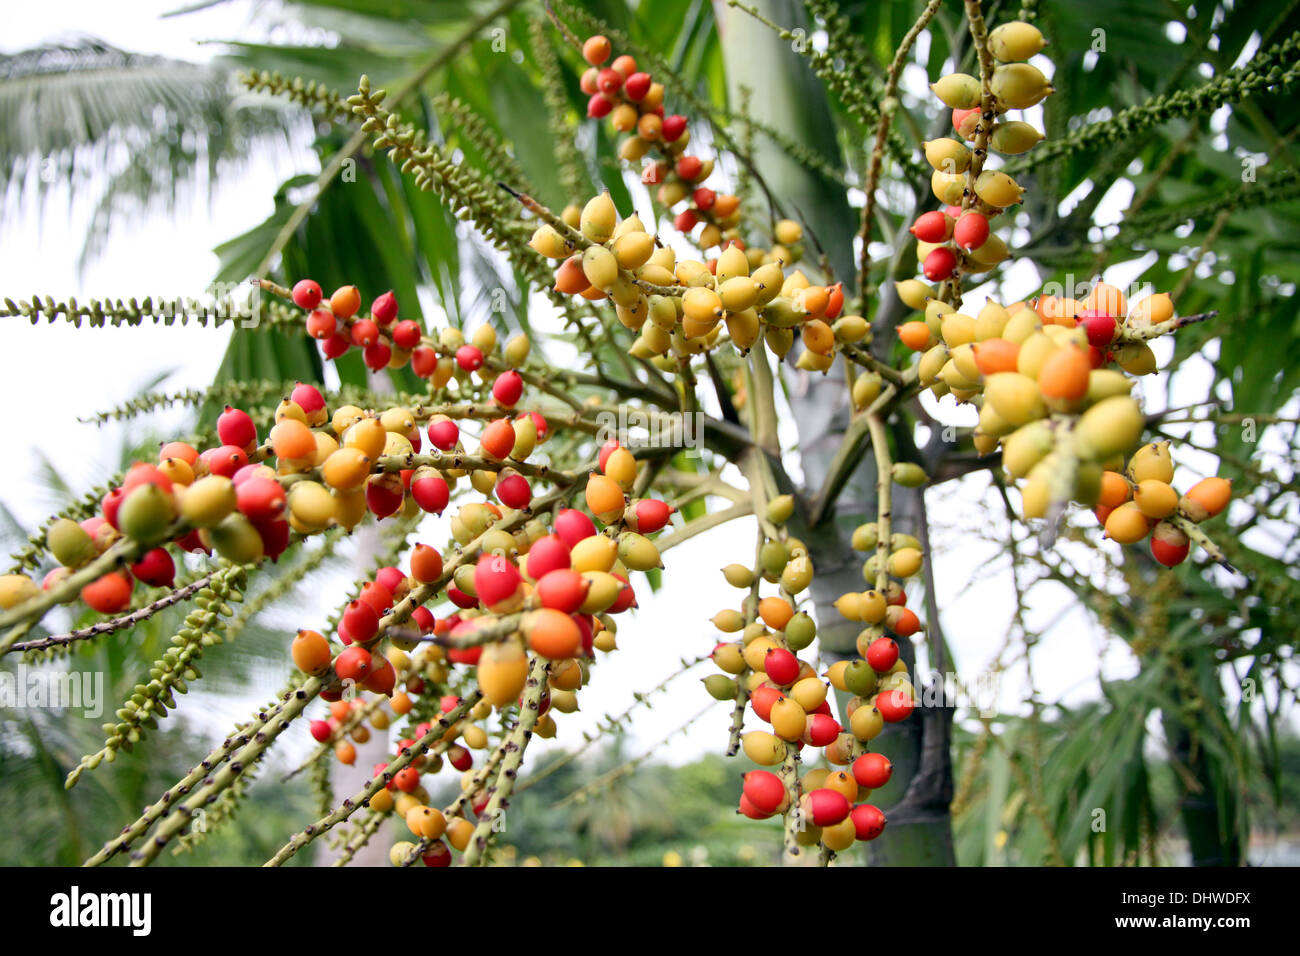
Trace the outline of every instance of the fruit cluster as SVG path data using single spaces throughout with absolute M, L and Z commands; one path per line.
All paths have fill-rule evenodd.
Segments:
M 584 41 L 581 52 L 589 66 L 580 79 L 581 90 L 589 97 L 587 115 L 593 118 L 607 117 L 616 132 L 628 134 L 619 146 L 619 156 L 627 162 L 640 162 L 654 150 L 658 158 L 643 165 L 642 182 L 649 186 L 657 186 L 657 200 L 669 210 L 685 201 L 689 204 L 675 215 L 675 227 L 686 235 L 703 223 L 697 242 L 701 249 L 710 249 L 738 236 L 736 231 L 741 213 L 739 197 L 731 194 L 720 194 L 703 185 L 714 170 L 714 161 L 685 153 L 691 139 L 686 116 L 665 114 L 663 84 L 654 81 L 649 73 L 638 70 L 635 58 L 624 54 L 609 61 L 613 51 L 609 39 L 599 34 Z
M 864 752 L 864 744 L 879 734 L 885 721 L 904 720 L 912 711 L 911 689 L 892 640 L 893 658 L 885 661 L 883 644 L 870 650 L 870 686 L 860 680 L 840 661 L 823 678 L 798 654 L 812 645 L 817 627 L 809 613 L 797 609 L 797 596 L 812 584 L 814 570 L 805 545 L 783 529 L 795 506 L 790 495 L 770 500 L 764 516 L 780 535 L 763 539 L 754 569 L 735 563 L 721 569 L 727 584 L 748 592 L 741 608 L 721 610 L 711 621 L 717 629 L 738 638 L 717 643 L 710 657 L 722 672 L 705 678 L 705 688 L 715 699 L 737 701 L 733 730 L 739 735 L 746 706 L 771 729 L 750 731 L 740 736 L 745 755 L 761 766 L 781 766 L 780 774 L 761 769 L 746 774 L 738 811 L 754 820 L 785 814 L 797 844 L 841 852 L 858 840 L 872 840 L 882 832 L 886 821 L 879 809 L 863 801 L 888 780 L 892 765 L 880 755 Z M 828 692 L 831 687 L 856 694 L 846 709 L 850 723 L 847 732 L 835 718 Z M 822 749 L 831 767 L 798 773 L 799 752 L 806 746 Z M 763 584 L 776 585 L 779 593 L 760 597 Z M 878 689 L 873 665 L 886 676 Z
M 1201 479 L 1182 496 L 1173 488 L 1174 466 L 1167 441 L 1144 444 L 1132 455 L 1123 471 L 1106 471 L 1102 473 L 1095 512 L 1105 529 L 1105 536 L 1125 545 L 1137 543 L 1150 536 L 1151 555 L 1162 565 L 1173 567 L 1185 560 L 1189 553 L 1194 526 L 1221 513 L 1231 501 L 1231 481 L 1214 476 Z
M 910 228 L 917 241 L 917 257 L 923 274 L 931 281 L 945 281 L 960 273 L 985 273 L 1010 255 L 1005 241 L 991 233 L 991 220 L 1022 200 L 1023 190 L 1006 172 L 983 168 L 989 150 L 1009 155 L 1025 153 L 1044 137 L 1030 123 L 1004 118 L 1008 110 L 1032 108 L 1054 91 L 1042 72 L 1026 61 L 1043 49 L 1044 37 L 1032 24 L 1016 21 L 1000 25 L 989 36 L 990 51 L 999 64 L 992 70 L 987 94 L 980 79 L 960 72 L 944 76 L 930 87 L 938 98 L 952 110 L 952 126 L 960 139 L 944 138 L 923 143 L 926 158 L 932 168 L 931 190 L 945 208 L 920 215 Z
M 843 316 L 844 297 L 842 285 L 816 286 L 799 270 L 786 277 L 778 260 L 757 265 L 767 254 L 731 242 L 715 260 L 678 259 L 671 248 L 658 245 L 635 214 L 620 221 L 610 196 L 605 192 L 586 203 L 576 229 L 561 221 L 540 225 L 531 240 L 532 248 L 548 258 L 558 261 L 555 290 L 593 300 L 613 299 L 620 323 L 639 334 L 628 352 L 637 357 L 674 362 L 668 356 L 688 356 L 709 350 L 721 341 L 724 327 L 731 343 L 744 354 L 762 338 L 773 353 L 781 358 L 791 349 L 797 329 L 805 346 L 799 366 L 825 372 L 833 362 L 837 344 L 867 341 L 870 327 L 862 316 Z M 786 237 L 794 235 L 797 223 L 782 227 Z

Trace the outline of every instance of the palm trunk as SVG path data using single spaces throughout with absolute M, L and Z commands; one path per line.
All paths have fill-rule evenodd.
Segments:
M 871 846 L 871 863 L 897 865 L 953 865 L 954 857 L 947 805 L 952 791 L 948 744 L 951 711 L 918 709 L 918 715 L 900 724 L 889 725 L 876 746 L 894 762 L 893 780 L 871 798 L 889 814 L 889 827 Z M 747 90 L 753 116 L 835 161 L 836 131 L 823 86 L 797 54 L 766 25 L 718 0 L 714 5 L 723 48 L 730 101 L 738 104 Z M 875 514 L 875 466 L 868 454 L 855 471 L 828 518 L 817 526 L 794 529 L 808 546 L 817 574 L 811 589 L 823 656 L 833 659 L 854 656 L 858 626 L 841 618 L 832 603 L 844 592 L 863 590 L 862 557 L 850 549 L 845 530 Z M 859 215 L 848 203 L 843 188 L 799 164 L 775 143 L 757 134 L 752 155 L 761 177 L 792 218 L 801 219 L 816 237 L 836 275 L 851 290 L 855 274 L 854 242 Z M 820 488 L 849 422 L 850 408 L 842 364 L 823 377 L 783 367 L 798 434 L 807 496 Z M 922 493 L 899 488 L 893 500 L 893 519 L 897 530 L 917 534 Z M 763 15 L 784 26 L 808 28 L 803 6 L 790 0 L 759 0 L 754 4 Z M 887 316 L 900 305 L 890 293 L 880 305 L 880 314 Z M 915 655 L 911 642 L 903 641 L 904 658 L 914 673 Z

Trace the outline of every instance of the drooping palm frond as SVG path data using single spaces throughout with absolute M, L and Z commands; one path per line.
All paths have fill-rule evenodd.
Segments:
M 10 213 L 29 202 L 43 203 L 61 186 L 67 185 L 75 195 L 92 197 L 94 212 L 82 252 L 82 264 L 99 252 L 110 227 L 121 215 L 155 205 L 169 211 L 201 190 L 210 198 L 220 175 L 238 170 L 256 141 L 288 144 L 297 121 L 283 103 L 240 96 L 224 63 L 199 64 L 125 51 L 90 37 L 68 43 L 47 45 L 0 57 L 0 192 Z

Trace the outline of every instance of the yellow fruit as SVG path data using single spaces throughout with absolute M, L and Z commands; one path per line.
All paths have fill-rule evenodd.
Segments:
M 312 481 L 298 481 L 288 490 L 287 499 L 290 516 L 300 527 L 308 531 L 324 530 L 335 518 L 337 513 L 337 501 L 322 484 Z
M 528 658 L 521 640 L 516 636 L 512 636 L 503 641 L 488 643 L 484 648 L 477 667 L 478 685 L 488 700 L 499 709 L 514 703 L 524 689 L 529 667 Z
M 212 528 L 219 524 L 236 507 L 236 491 L 232 481 L 228 478 L 216 475 L 209 475 L 195 481 L 182 493 L 180 506 L 181 516 L 191 525 L 198 528 Z
M 40 595 L 40 587 L 30 578 L 22 574 L 12 573 L 0 576 L 0 609 L 9 610 L 19 606 Z
M 1010 424 L 1019 426 L 1043 417 L 1046 412 L 1036 380 L 1017 372 L 1002 372 L 989 376 L 985 383 L 985 397 L 987 402 L 992 405 L 997 415 Z
M 921 310 L 925 308 L 927 300 L 934 295 L 934 288 L 915 278 L 901 281 L 895 282 L 895 289 L 900 299 L 911 308 Z
M 1135 482 L 1154 480 L 1167 484 L 1172 483 L 1174 475 L 1174 466 L 1170 452 L 1170 441 L 1159 441 L 1145 444 L 1135 451 L 1128 463 L 1127 474 Z
M 1003 466 L 1012 478 L 1022 478 L 1051 451 L 1054 445 L 1054 434 L 1047 421 L 1037 420 L 1024 425 L 1003 440 Z
M 617 211 L 607 191 L 588 201 L 580 213 L 580 229 L 586 238 L 597 243 L 604 243 L 611 238 L 617 223 Z
M 991 170 L 983 170 L 975 181 L 975 191 L 981 200 L 996 208 L 1003 209 L 1020 202 L 1024 191 L 1011 177 L 1001 171 Z
M 332 488 L 351 490 L 362 487 L 370 473 L 371 459 L 360 450 L 354 447 L 345 447 L 333 452 L 321 467 L 321 473 L 324 483 Z
M 1105 522 L 1105 531 L 1107 536 L 1121 544 L 1132 544 L 1145 539 L 1150 529 L 1150 521 L 1142 512 L 1134 501 L 1124 503 L 1112 510 Z
M 990 87 L 995 97 L 1004 105 L 1013 109 L 1027 109 L 1039 103 L 1055 90 L 1040 70 L 1028 63 L 1009 63 L 995 68 Z
M 773 703 L 769 717 L 769 722 L 777 736 L 786 741 L 791 742 L 799 740 L 805 730 L 807 715 L 803 708 L 793 698 L 782 696 Z
M 932 91 L 945 105 L 953 109 L 969 109 L 979 105 L 982 91 L 980 81 L 973 76 L 962 73 L 954 73 L 943 77 L 931 86 Z
M 943 138 L 922 143 L 927 161 L 934 170 L 949 173 L 964 173 L 969 166 L 972 158 L 971 150 L 963 144 L 951 138 Z M 924 305 L 913 305 L 912 308 L 922 308 Z
M 1174 513 L 1178 509 L 1179 496 L 1172 486 L 1163 481 L 1155 479 L 1147 479 L 1138 482 L 1132 499 L 1142 513 L 1149 518 L 1162 519 Z
M 1080 417 L 1075 429 L 1076 442 L 1081 455 L 1096 461 L 1103 461 L 1111 456 L 1128 451 L 1139 441 L 1145 424 L 1144 418 L 1136 401 L 1127 395 L 1103 399 L 1084 412 Z
M 619 546 L 613 538 L 597 534 L 583 539 L 571 550 L 570 559 L 572 569 L 577 572 L 593 571 L 610 572 L 619 556 Z
M 582 257 L 582 266 L 584 274 L 592 286 L 605 290 L 609 290 L 619 276 L 619 263 L 614 254 L 608 249 L 600 245 L 593 245 L 585 250 Z
M 803 230 L 801 225 L 793 220 L 784 219 L 777 222 L 773 229 L 773 236 L 781 245 L 790 246 L 802 240 L 803 236 Z
M 780 763 L 785 759 L 786 751 L 786 744 L 778 737 L 772 734 L 760 731 L 751 731 L 742 736 L 742 746 L 745 754 L 751 761 L 762 766 L 770 766 Z
M 1003 62 L 1026 61 L 1045 47 L 1045 40 L 1038 28 L 1024 21 L 1010 21 L 997 27 L 989 33 L 989 47 L 995 58 Z

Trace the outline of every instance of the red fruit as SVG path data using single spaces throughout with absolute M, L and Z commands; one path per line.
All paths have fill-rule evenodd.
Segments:
M 777 811 L 785 799 L 786 793 L 784 784 L 776 774 L 763 770 L 755 770 L 744 774 L 742 794 L 762 814 L 769 815 Z
M 882 637 L 873 641 L 867 648 L 866 659 L 869 665 L 878 673 L 887 673 L 897 661 L 899 656 L 899 646 L 892 638 Z
M 393 605 L 393 595 L 389 588 L 376 581 L 366 582 L 359 592 L 358 599 L 368 605 L 380 616 L 384 615 Z
M 337 328 L 337 321 L 335 316 L 326 309 L 317 309 L 308 315 L 306 322 L 306 330 L 311 337 L 320 340 L 329 340 L 335 335 Z
M 702 211 L 707 211 L 713 207 L 716 202 L 716 194 L 713 190 L 706 187 L 699 187 L 693 191 L 692 200 L 696 208 Z
M 486 426 L 480 438 L 480 450 L 490 457 L 500 460 L 506 459 L 513 449 L 516 439 L 516 434 L 510 420 L 506 418 L 501 418 L 493 421 Z
M 196 529 L 187 533 L 179 539 L 175 543 L 178 550 L 183 553 L 209 553 L 209 549 L 204 545 L 200 532 Z
M 437 366 L 438 357 L 436 351 L 426 346 L 422 346 L 413 350 L 411 358 L 411 367 L 417 376 L 424 378 L 432 376 Z
M 243 449 L 227 443 L 215 449 L 210 449 L 201 454 L 200 458 L 206 465 L 210 473 L 230 478 L 241 468 L 248 464 L 248 458 Z
M 101 505 L 104 519 L 112 528 L 117 529 L 117 513 L 126 496 L 125 492 L 119 487 L 109 491 L 102 500 Z
M 375 576 L 376 583 L 389 591 L 394 601 L 402 600 L 409 590 L 407 576 L 398 568 L 389 566 L 380 569 Z
M 861 755 L 853 763 L 851 769 L 857 783 L 865 789 L 874 790 L 884 786 L 889 780 L 892 773 L 892 763 L 881 753 L 867 752 Z
M 525 571 L 528 577 L 535 581 L 539 581 L 551 571 L 566 569 L 571 567 L 570 548 L 556 535 L 552 534 L 539 539 L 531 545 L 525 557 Z
M 365 679 L 362 686 L 368 691 L 390 697 L 396 685 L 396 672 L 390 661 L 384 657 L 374 658 L 377 662 Z
M 373 345 L 381 340 L 379 327 L 376 322 L 368 319 L 360 319 L 353 323 L 350 334 L 352 344 L 363 348 Z
M 907 637 L 917 632 L 920 628 L 920 621 L 916 614 L 910 609 L 904 608 L 898 619 L 892 626 L 892 630 L 900 636 Z
M 797 678 L 800 671 L 800 663 L 795 655 L 785 648 L 772 648 L 767 651 L 764 662 L 764 670 L 771 681 L 781 686 L 790 686 Z
M 428 430 L 428 436 L 432 445 L 442 451 L 450 451 L 454 449 L 459 439 L 459 429 L 456 423 L 449 419 L 440 419 L 430 423 Z
M 313 720 L 309 727 L 311 735 L 316 741 L 323 743 L 327 741 L 332 735 L 332 729 L 328 721 L 322 720 Z
M 611 614 L 617 614 L 637 605 L 634 590 L 628 581 L 622 575 L 614 574 L 613 576 L 624 583 L 613 605 L 606 610 Z
M 310 384 L 297 382 L 289 398 L 302 409 L 310 420 L 313 415 L 326 411 L 326 402 L 319 389 Z
M 1116 318 L 1095 310 L 1083 310 L 1077 316 L 1079 325 L 1083 327 L 1090 346 L 1100 350 L 1109 346 L 1113 341 L 1118 331 L 1118 323 Z
M 916 706 L 910 694 L 905 691 L 897 689 L 892 689 L 879 694 L 875 699 L 875 703 L 884 721 L 888 723 L 899 722 L 910 716 Z
M 624 95 L 633 102 L 640 102 L 649 91 L 652 84 L 652 77 L 646 72 L 635 72 L 629 76 L 624 84 Z
M 684 116 L 674 114 L 666 117 L 663 120 L 661 131 L 661 137 L 666 142 L 673 142 L 680 138 L 686 129 L 687 121 Z
M 596 68 L 592 67 L 584 71 L 580 78 L 580 88 L 585 95 L 590 96 L 598 92 L 597 81 L 599 71 Z
M 554 520 L 554 531 L 571 550 L 580 541 L 597 533 L 592 519 L 582 512 L 575 509 L 564 509 L 557 514 Z
M 802 742 L 815 747 L 825 747 L 832 743 L 838 736 L 842 729 L 839 723 L 829 714 L 809 714 L 806 724 Z
M 394 344 L 401 348 L 409 350 L 414 349 L 418 346 L 421 338 L 421 329 L 418 322 L 409 319 L 398 322 L 392 329 L 392 337 Z
M 952 235 L 953 223 L 942 211 L 931 211 L 920 215 L 914 222 L 909 231 L 921 241 L 936 243 L 945 241 Z
M 664 502 L 656 499 L 642 499 L 637 501 L 633 509 L 637 531 L 642 534 L 653 534 L 666 526 L 674 509 Z
M 594 633 L 592 625 L 593 618 L 589 615 L 575 614 L 573 617 L 582 634 L 582 639 L 583 655 L 588 658 L 594 657 Z
M 590 97 L 587 108 L 587 114 L 589 118 L 594 118 L 598 119 L 607 116 L 612 110 L 614 105 L 612 101 L 599 92 Z
M 371 316 L 378 325 L 386 327 L 396 318 L 398 311 L 398 303 L 394 293 L 390 290 L 374 300 L 371 307 Z
M 422 633 L 429 633 L 435 629 L 437 623 L 431 611 L 425 607 L 421 606 L 414 609 L 412 613 L 411 619 L 420 629 Z
M 400 476 L 393 474 L 385 474 L 374 478 L 367 482 L 365 489 L 367 507 L 379 520 L 396 513 L 401 507 L 404 501 L 404 491 Z
M 393 777 L 392 783 L 394 787 L 404 793 L 413 793 L 419 786 L 420 774 L 413 766 L 407 766 L 396 773 Z
M 857 839 L 863 841 L 870 841 L 879 836 L 884 830 L 887 822 L 884 813 L 872 804 L 861 804 L 853 808 L 851 815 L 854 825 Z
M 819 788 L 806 793 L 801 801 L 805 816 L 813 825 L 821 827 L 832 826 L 846 819 L 850 814 L 852 807 L 848 799 L 840 792 L 827 788 Z
M 455 357 L 458 364 L 464 371 L 471 372 L 478 370 L 484 363 L 484 356 L 482 352 L 476 345 L 466 344 L 458 348 Z
M 322 352 L 325 358 L 333 360 L 338 358 L 347 353 L 351 346 L 351 341 L 345 333 L 337 332 L 324 341 L 322 348 Z
M 359 600 L 354 600 L 347 606 L 342 618 L 342 626 L 353 640 L 363 643 L 373 638 L 378 631 L 379 621 L 379 616 L 372 606 Z
M 257 430 L 252 418 L 245 412 L 227 405 L 217 420 L 217 433 L 223 445 L 229 445 L 244 449 L 257 443 Z
M 374 662 L 370 652 L 364 648 L 356 645 L 344 648 L 334 661 L 335 672 L 341 680 L 351 680 L 358 683 L 364 680 L 370 673 Z
M 838 317 L 842 310 L 844 305 L 844 295 L 842 281 L 828 288 L 827 305 L 822 317 L 828 321 L 832 321 Z
M 586 598 L 590 583 L 577 572 L 566 567 L 553 569 L 537 580 L 536 593 L 539 601 L 543 607 L 571 614 L 579 609 Z
M 619 71 L 612 68 L 606 68 L 599 71 L 597 78 L 597 87 L 599 91 L 607 96 L 612 97 L 620 91 L 624 82 L 624 77 Z
M 468 750 L 457 744 L 451 746 L 447 752 L 447 756 L 450 763 L 456 770 L 464 772 L 472 767 L 472 756 Z
M 677 160 L 675 168 L 678 176 L 683 180 L 692 181 L 696 179 L 701 173 L 703 166 L 702 160 L 695 156 L 684 156 Z
M 159 547 L 146 552 L 138 561 L 131 565 L 131 572 L 133 576 L 147 585 L 157 587 L 172 587 L 175 576 L 175 563 L 169 552 L 165 548 Z
M 766 813 L 756 807 L 743 792 L 740 798 L 738 807 L 741 814 L 751 819 L 760 820 L 768 819 L 772 814 Z
M 598 453 L 598 466 L 602 473 L 603 473 L 609 457 L 622 446 L 616 438 L 611 438 L 603 443 Z
M 421 859 L 425 867 L 438 868 L 450 867 L 452 863 L 452 854 L 446 843 L 441 840 L 433 842 Z
M 783 696 L 778 688 L 766 685 L 762 685 L 751 692 L 750 703 L 755 713 L 761 720 L 770 721 L 770 715 L 773 704 Z
M 379 371 L 387 367 L 392 357 L 392 349 L 386 342 L 378 341 L 365 347 L 363 351 L 363 359 L 367 367 L 372 371 Z
M 965 138 L 969 138 L 974 135 L 974 127 L 978 121 L 980 111 L 978 107 L 964 110 L 956 109 L 952 110 L 952 123 L 954 130 Z
M 688 208 L 684 210 L 675 217 L 674 226 L 679 232 L 688 233 L 698 224 L 698 217 L 694 211 Z
M 1186 559 L 1190 550 L 1190 542 L 1186 535 L 1177 528 L 1161 522 L 1154 530 L 1150 538 L 1150 549 L 1153 556 L 1163 566 L 1171 568 L 1176 566 Z M 1167 527 L 1168 531 L 1161 531 Z
M 522 577 L 516 565 L 502 555 L 484 554 L 479 559 L 475 567 L 474 586 L 480 601 L 489 608 L 508 600 L 516 594 L 522 581 Z
M 412 480 L 410 489 L 412 496 L 418 506 L 426 512 L 440 515 L 449 503 L 449 488 L 446 482 L 441 476 L 431 475 Z
M 531 487 L 526 478 L 511 469 L 505 469 L 499 474 L 495 489 L 496 494 L 501 503 L 512 509 L 525 509 L 532 500 Z
M 456 606 L 463 609 L 471 609 L 478 606 L 478 598 L 467 594 L 457 588 L 453 585 L 448 585 L 446 591 L 447 597 Z M 481 648 L 474 648 L 474 650 L 481 650 Z
M 953 230 L 953 239 L 960 248 L 970 250 L 979 248 L 987 241 L 990 230 L 988 219 L 983 215 L 977 212 L 966 212 L 958 220 Z
M 516 370 L 508 370 L 500 374 L 493 384 L 492 393 L 495 402 L 504 408 L 511 408 L 519 401 L 522 396 L 524 385 L 522 378 Z
M 254 526 L 262 540 L 264 555 L 274 562 L 287 549 L 290 538 L 290 526 L 288 521 L 284 519 L 273 519 L 271 520 L 253 522 Z
M 292 288 L 292 298 L 295 304 L 304 309 L 309 310 L 315 309 L 322 299 L 322 290 L 318 283 L 309 279 L 301 279 Z
M 236 486 L 237 506 L 239 511 L 253 522 L 270 521 L 283 516 L 286 506 L 286 498 L 284 490 L 278 482 L 271 478 L 255 475 L 244 480 Z
M 923 271 L 927 279 L 934 281 L 940 281 L 950 278 L 957 265 L 956 255 L 951 249 L 945 246 L 941 246 L 929 252 L 923 263 Z

